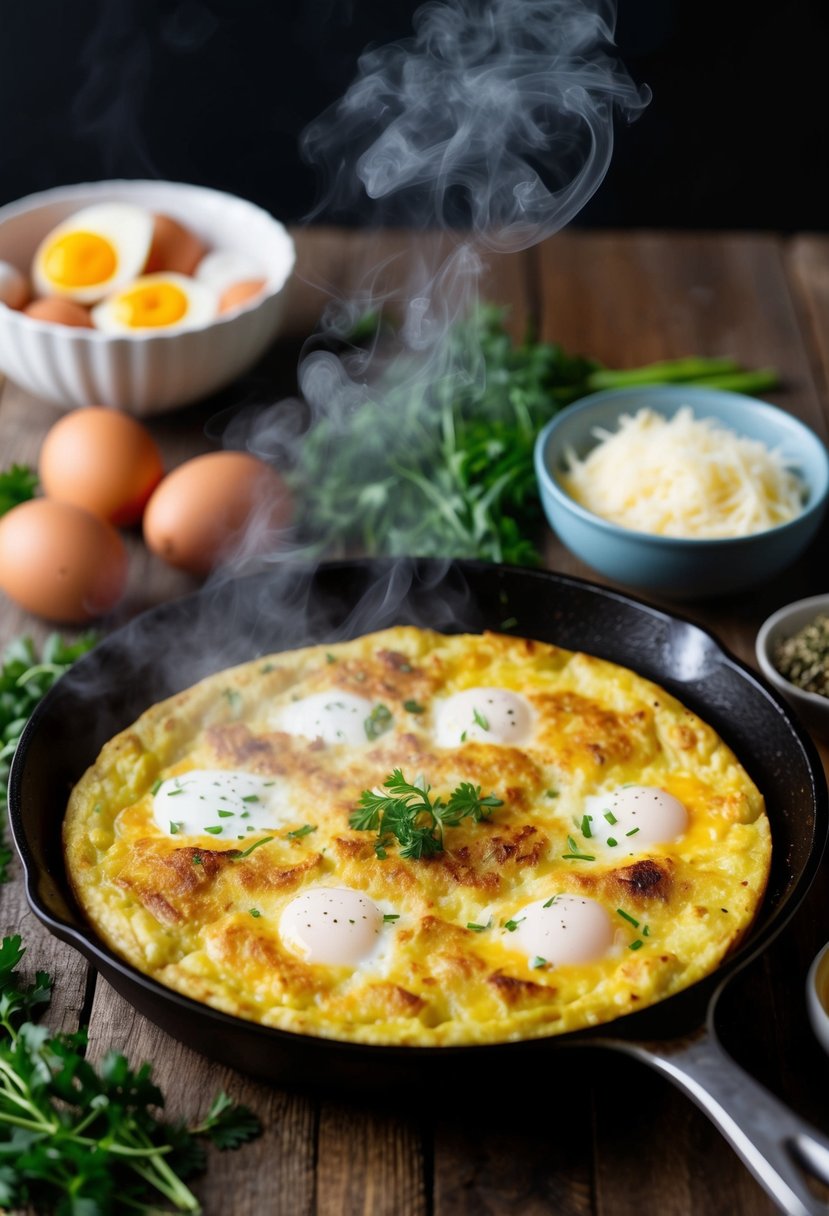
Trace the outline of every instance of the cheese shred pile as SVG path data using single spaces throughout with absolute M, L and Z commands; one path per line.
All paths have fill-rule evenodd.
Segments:
M 593 433 L 600 443 L 581 461 L 571 449 L 566 453 L 567 473 L 560 478 L 563 488 L 582 506 L 600 517 L 630 529 L 659 535 L 698 539 L 743 537 L 790 521 L 802 512 L 806 487 L 777 450 L 770 450 L 760 441 L 742 437 L 710 419 L 696 419 L 691 408 L 685 405 L 670 419 L 644 407 L 634 415 L 621 415 L 615 434 L 597 427 Z

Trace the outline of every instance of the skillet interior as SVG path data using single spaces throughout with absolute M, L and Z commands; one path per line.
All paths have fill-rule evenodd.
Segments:
M 369 1047 L 294 1035 L 230 1017 L 165 988 L 123 963 L 97 940 L 75 905 L 64 870 L 59 829 L 69 790 L 106 741 L 156 701 L 221 668 L 270 652 L 325 640 L 334 641 L 402 622 L 453 632 L 508 628 L 518 634 L 589 652 L 630 667 L 663 685 L 711 724 L 732 747 L 766 797 L 775 847 L 768 891 L 754 928 L 742 947 L 711 976 L 666 1001 L 613 1022 L 600 1034 L 638 1038 L 673 1036 L 699 1026 L 712 991 L 725 976 L 767 944 L 788 919 L 807 890 L 820 861 L 829 822 L 825 782 L 816 750 L 775 694 L 698 626 L 608 589 L 558 574 L 469 562 L 424 560 L 332 562 L 313 569 L 293 566 L 229 581 L 148 612 L 100 643 L 42 700 L 24 733 L 10 775 L 9 800 L 12 831 L 24 865 L 28 898 L 36 914 L 60 937 L 79 948 L 137 1008 L 174 1035 L 229 1064 L 280 1082 L 365 1087 L 370 1077 L 380 1086 L 434 1080 L 434 1069 L 479 1073 L 481 1052 L 487 1052 L 487 1071 L 512 1072 L 518 1055 L 586 1037 L 585 1031 L 524 1043 L 453 1048 Z

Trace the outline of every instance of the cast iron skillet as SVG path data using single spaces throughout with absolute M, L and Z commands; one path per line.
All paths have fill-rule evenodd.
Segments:
M 783 1210 L 798 1216 L 829 1210 L 815 1199 L 804 1181 L 804 1171 L 829 1182 L 829 1140 L 807 1125 L 739 1068 L 718 1044 L 713 1026 L 714 1007 L 724 982 L 768 944 L 794 913 L 817 871 L 829 825 L 825 779 L 815 749 L 777 695 L 702 629 L 633 599 L 570 577 L 479 563 L 417 560 L 337 562 L 313 568 L 289 566 L 225 582 L 148 612 L 100 643 L 43 699 L 24 732 L 11 769 L 9 798 L 12 832 L 23 863 L 28 900 L 36 914 L 57 936 L 78 948 L 137 1009 L 174 1036 L 222 1062 L 281 1084 L 365 1089 L 469 1081 L 485 1072 L 490 1082 L 513 1077 L 554 1049 L 576 1045 L 603 1046 L 634 1055 L 670 1078 L 704 1109 Z M 704 717 L 733 748 L 766 796 L 775 846 L 768 894 L 752 931 L 739 949 L 712 975 L 665 1001 L 595 1030 L 518 1043 L 452 1048 L 394 1048 L 345 1043 L 274 1030 L 221 1013 L 162 986 L 122 961 L 97 939 L 74 902 L 63 865 L 59 828 L 70 788 L 106 741 L 152 704 L 216 670 L 266 653 L 319 641 L 338 641 L 399 622 L 450 632 L 498 629 L 598 654 L 657 681 Z

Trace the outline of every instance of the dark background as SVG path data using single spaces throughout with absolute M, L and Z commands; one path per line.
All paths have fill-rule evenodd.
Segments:
M 0 0 L 0 203 L 52 185 L 110 177 L 162 177 L 211 185 L 249 197 L 286 221 L 300 221 L 315 205 L 318 182 L 298 153 L 298 133 L 349 86 L 362 48 L 408 35 L 415 4 L 407 0 L 16 0 Z M 618 126 L 614 161 L 602 187 L 578 217 L 577 224 L 599 226 L 826 230 L 829 219 L 829 70 L 829 4 L 824 0 L 751 0 L 618 0 L 617 44 L 633 79 L 651 86 L 654 98 L 636 124 Z

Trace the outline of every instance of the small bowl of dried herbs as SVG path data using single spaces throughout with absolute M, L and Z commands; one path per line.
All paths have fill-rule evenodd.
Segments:
M 757 661 L 765 677 L 789 702 L 809 730 L 821 739 L 829 739 L 829 593 L 800 600 L 782 607 L 765 621 L 758 633 L 756 641 Z

